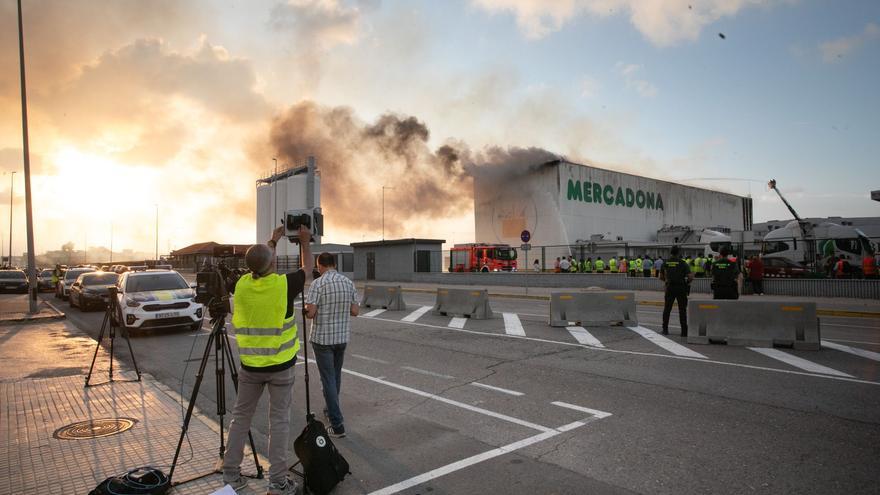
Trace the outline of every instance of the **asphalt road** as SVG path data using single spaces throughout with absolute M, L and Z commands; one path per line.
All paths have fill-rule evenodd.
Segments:
M 822 318 L 822 338 L 836 347 L 813 352 L 778 349 L 770 355 L 742 347 L 688 345 L 676 335 L 659 340 L 660 308 L 639 307 L 640 330 L 617 327 L 589 328 L 590 340 L 581 332 L 547 327 L 548 301 L 493 298 L 494 320 L 461 320 L 413 312 L 434 302 L 432 294 L 406 294 L 408 311 L 363 312 L 353 323 L 353 337 L 347 353 L 341 398 L 349 436 L 336 442 L 354 471 L 336 493 L 509 493 L 513 494 L 586 493 L 877 493 L 880 447 L 880 320 L 859 318 Z M 133 344 L 140 368 L 189 398 L 209 330 L 179 331 L 134 337 Z M 103 312 L 84 313 L 60 303 L 72 322 L 90 335 L 97 336 Z M 198 402 L 204 412 L 216 413 L 213 360 L 206 374 Z M 295 390 L 291 443 L 304 424 L 304 390 L 300 371 Z M 260 449 L 265 452 L 266 426 L 265 398 L 253 426 Z M 312 366 L 313 410 L 323 407 L 317 371 Z M 227 384 L 230 410 L 234 399 L 231 384 Z

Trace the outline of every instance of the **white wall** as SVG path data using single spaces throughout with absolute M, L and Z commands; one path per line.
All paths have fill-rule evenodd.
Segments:
M 295 209 L 306 209 L 307 174 L 300 174 L 267 184 L 258 184 L 257 189 L 257 214 L 256 243 L 266 242 L 274 228 L 280 225 L 285 211 Z M 287 256 L 298 255 L 298 247 L 294 244 L 282 240 L 277 246 L 276 251 L 277 256 Z M 320 207 L 320 177 L 316 175 L 314 187 L 316 207 Z M 277 194 L 277 207 L 276 204 L 276 192 Z

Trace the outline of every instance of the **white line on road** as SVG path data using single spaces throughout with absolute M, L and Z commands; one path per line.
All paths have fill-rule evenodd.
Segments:
M 665 337 L 654 331 L 641 326 L 634 327 L 626 327 L 639 334 L 648 340 L 674 354 L 681 356 L 696 358 L 707 359 L 706 356 L 681 345 Z
M 793 355 L 773 348 L 767 348 L 747 347 L 751 350 L 798 368 L 811 372 L 844 377 L 853 378 L 852 375 L 847 374 Z
M 525 336 L 525 333 L 521 322 L 517 314 L 513 313 L 503 313 L 503 316 L 505 328 L 505 332 L 510 335 Z
M 423 306 L 409 314 L 400 320 L 406 322 L 414 322 L 422 316 L 433 308 L 433 306 Z
M 595 347 L 604 348 L 605 346 L 594 336 L 581 326 L 569 326 L 565 328 L 579 343 Z
M 515 424 L 539 431 L 544 432 L 554 431 L 553 429 L 517 418 L 461 402 L 420 390 L 386 380 L 343 368 L 342 372 L 358 377 L 411 393 L 419 396 L 428 398 L 454 406 Z
M 876 346 L 880 346 L 880 342 L 863 341 L 849 340 L 839 339 L 833 338 L 835 339 L 826 339 L 828 340 L 836 342 L 843 342 L 848 343 L 863 344 Z M 822 340 L 825 341 L 825 339 Z
M 453 317 L 448 324 L 448 327 L 453 328 L 459 329 L 463 329 L 467 320 L 467 318 L 459 317 Z
M 414 322 L 409 324 L 413 326 L 466 333 L 491 338 L 504 338 L 517 339 L 525 341 L 572 347 L 600 352 L 605 352 L 665 359 L 687 361 L 755 370 L 793 375 L 807 376 L 817 378 L 863 384 L 875 386 L 880 386 L 880 381 L 874 381 L 855 378 L 840 377 L 822 374 L 782 369 L 769 367 L 722 361 L 711 359 L 696 358 L 658 353 L 605 348 L 598 348 L 584 345 L 579 343 L 554 340 L 532 337 L 511 336 L 494 332 L 489 332 L 461 329 L 453 329 L 431 324 Z M 375 320 L 390 323 L 401 323 L 401 321 L 381 318 L 375 318 Z
M 821 342 L 822 346 L 834 349 L 876 361 L 880 361 L 880 353 L 875 352 L 853 347 L 822 340 Z
M 417 368 L 406 366 L 401 366 L 401 369 L 421 374 L 442 378 L 447 379 L 454 379 L 455 377 L 434 372 Z
M 375 362 L 383 364 L 390 364 L 389 362 L 381 359 L 369 357 L 367 356 L 356 354 L 351 354 L 352 357 L 358 358 L 363 360 Z
M 471 385 L 487 389 L 492 390 L 511 395 L 516 396 L 523 396 L 524 393 L 516 391 L 484 384 L 477 382 L 471 382 Z
M 613 415 L 612 413 L 584 407 L 562 402 L 557 401 L 550 403 L 557 406 L 579 411 L 587 413 L 592 415 L 598 418 L 605 418 Z
M 379 308 L 362 315 L 367 318 L 372 318 L 381 314 L 385 312 L 387 310 L 385 309 Z

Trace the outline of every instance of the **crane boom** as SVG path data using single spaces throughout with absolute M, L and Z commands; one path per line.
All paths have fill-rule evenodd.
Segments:
M 797 221 L 801 224 L 805 223 L 798 214 L 789 203 L 778 189 L 776 186 L 776 182 L 775 179 L 771 179 L 768 183 L 769 187 L 776 192 L 785 205 L 792 214 Z

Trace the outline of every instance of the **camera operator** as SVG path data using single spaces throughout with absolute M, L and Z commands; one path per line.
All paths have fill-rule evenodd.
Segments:
M 306 227 L 299 227 L 298 236 L 302 250 L 301 269 L 286 275 L 275 274 L 275 246 L 284 234 L 284 228 L 280 227 L 273 231 L 271 239 L 265 244 L 252 245 L 245 254 L 245 261 L 251 273 L 243 275 L 235 285 L 235 304 L 232 321 L 238 345 L 241 364 L 238 392 L 229 429 L 228 440 L 223 465 L 223 480 L 237 491 L 246 486 L 247 482 L 240 472 L 244 446 L 254 413 L 264 388 L 269 390 L 269 495 L 295 494 L 297 490 L 296 482 L 286 476 L 289 433 L 289 421 L 296 354 L 299 349 L 298 329 L 295 321 L 294 300 L 303 291 L 307 273 L 314 269 L 309 243 L 312 235 Z

